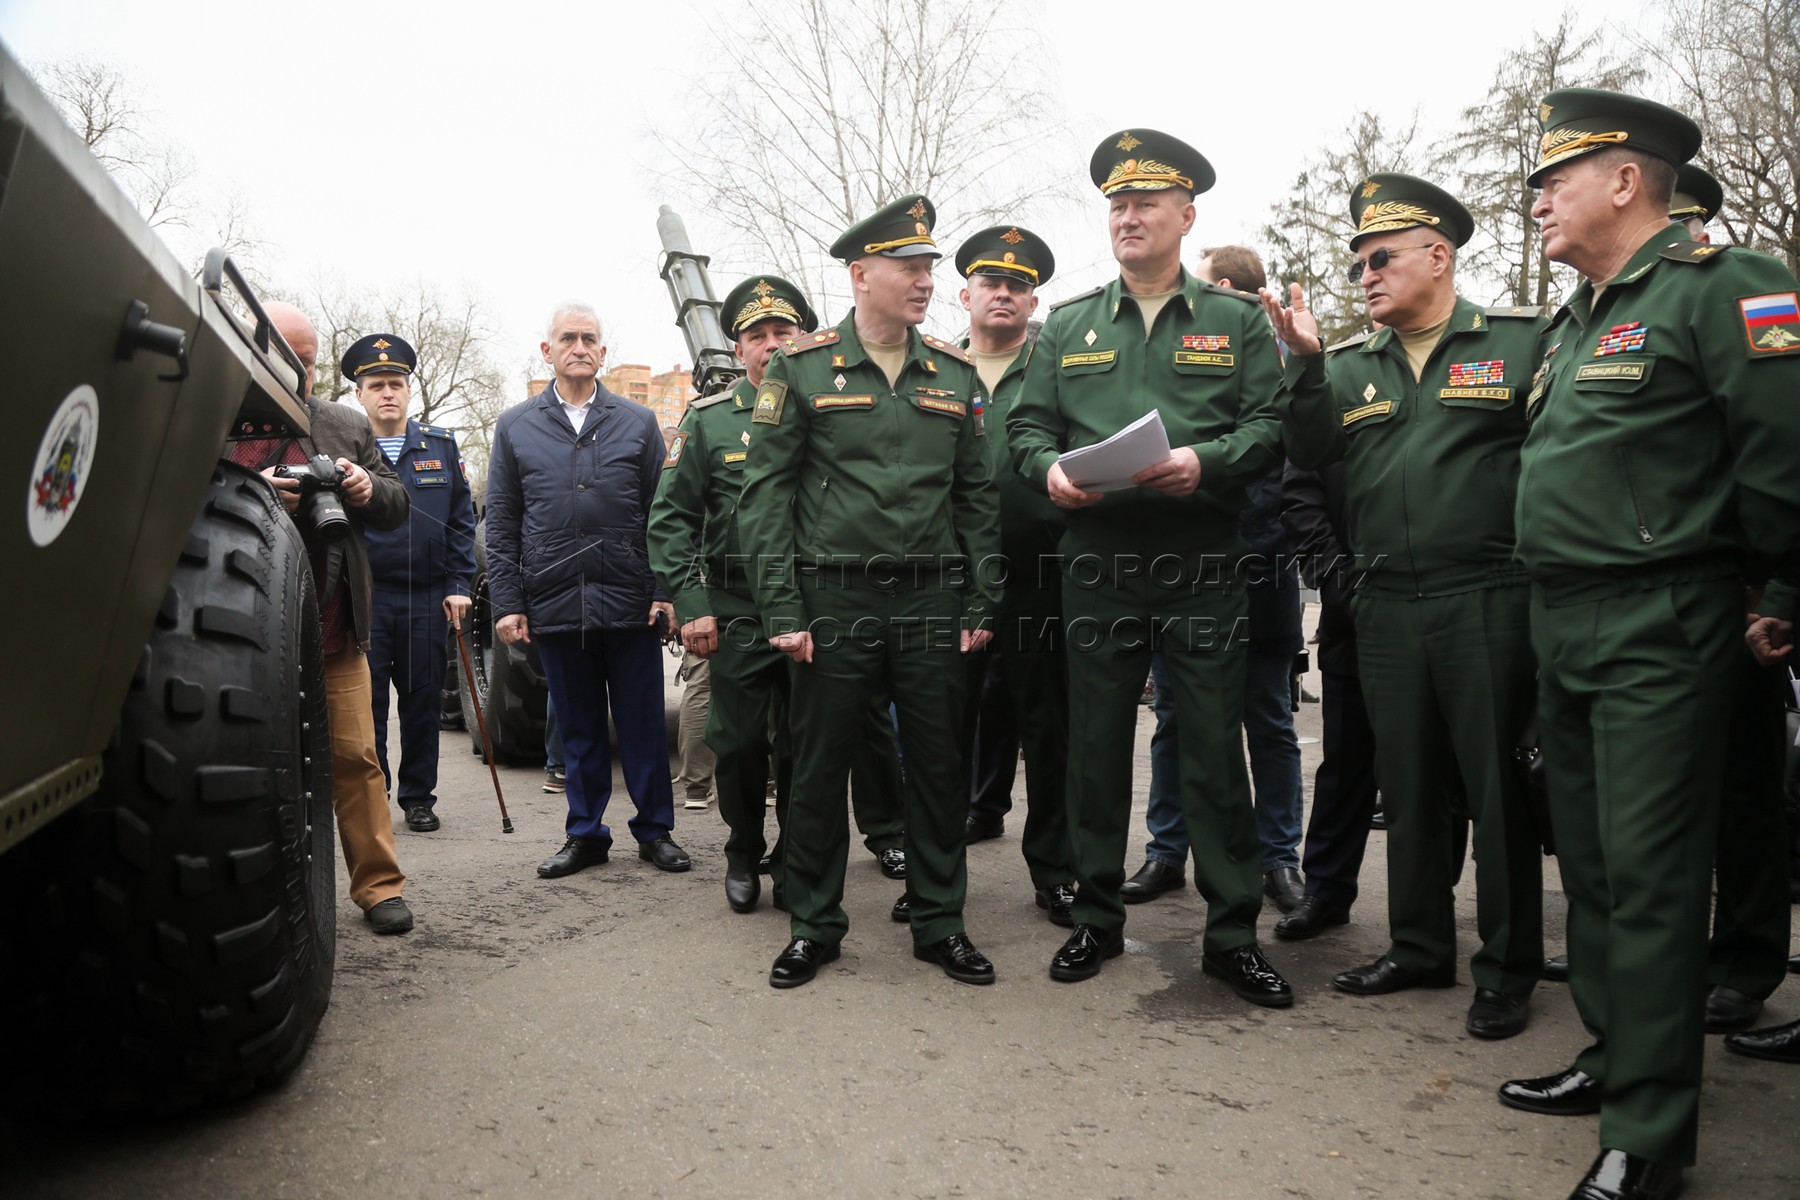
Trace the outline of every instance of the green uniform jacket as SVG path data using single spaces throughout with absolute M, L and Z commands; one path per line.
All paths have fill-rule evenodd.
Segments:
M 1065 512 L 1050 501 L 1044 488 L 1032 486 L 1016 472 L 1005 424 L 1022 391 L 1031 349 L 1028 344 L 1003 374 L 986 408 L 985 441 L 990 470 L 998 484 L 1001 548 L 1009 563 L 1008 584 L 1060 586 L 1060 576 L 1053 571 L 1041 576 L 1039 557 L 1054 555 L 1067 523 Z
M 1535 579 L 1570 571 L 1602 572 L 1671 567 L 1698 559 L 1739 557 L 1754 578 L 1776 570 L 1791 578 L 1800 556 L 1800 341 L 1786 351 L 1759 348 L 1753 338 L 1784 345 L 1768 326 L 1751 329 L 1739 302 L 1774 295 L 1793 302 L 1796 280 L 1777 260 L 1748 250 L 1697 245 L 1673 223 L 1637 251 L 1592 307 L 1593 287 L 1583 280 L 1551 321 L 1542 362 L 1527 401 L 1530 431 L 1524 446 L 1517 513 L 1519 555 Z
M 740 548 L 736 516 L 747 464 L 755 389 L 742 378 L 731 389 L 691 402 L 666 459 L 648 522 L 648 549 L 652 569 L 672 600 L 682 623 L 704 616 L 747 616 L 755 614 L 748 564 Z
M 982 385 L 961 349 L 910 330 L 908 355 L 894 386 L 862 349 L 852 310 L 838 326 L 800 339 L 772 357 L 754 404 L 751 429 L 755 443 L 740 504 L 740 537 L 756 565 L 752 582 L 770 635 L 805 629 L 806 613 L 796 568 L 828 565 L 910 578 L 913 565 L 963 578 L 965 627 L 982 629 L 992 620 L 998 595 L 992 570 L 979 567 L 999 553 L 998 496 L 986 457 Z
M 1160 410 L 1172 449 L 1189 445 L 1199 457 L 1202 478 L 1194 494 L 1179 499 L 1143 487 L 1121 490 L 1070 516 L 1070 531 L 1133 528 L 1136 540 L 1204 547 L 1237 539 L 1239 513 L 1247 504 L 1245 485 L 1269 472 L 1278 459 L 1279 429 L 1271 408 L 1282 370 L 1272 331 L 1255 298 L 1202 283 L 1183 269 L 1177 293 L 1162 308 L 1147 339 L 1140 312 L 1120 279 L 1053 307 L 1031 353 L 1022 393 L 1008 411 L 1007 426 L 1016 471 L 1039 492 L 1045 492 L 1048 471 L 1061 452 L 1100 443 L 1154 408 Z
M 1445 332 L 1415 381 L 1401 340 L 1388 328 L 1330 355 L 1289 356 L 1277 408 L 1289 461 L 1307 470 L 1344 460 L 1349 539 L 1368 573 L 1365 587 L 1412 596 L 1451 594 L 1525 579 L 1514 560 L 1513 512 L 1525 426 L 1524 405 L 1544 323 L 1535 309 L 1486 310 L 1458 297 Z

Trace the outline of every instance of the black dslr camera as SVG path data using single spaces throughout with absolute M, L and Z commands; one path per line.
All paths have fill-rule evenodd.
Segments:
M 277 477 L 299 481 L 300 497 L 297 514 L 305 525 L 309 526 L 326 542 L 342 541 L 350 533 L 350 524 L 340 495 L 348 472 L 340 470 L 328 457 L 321 454 L 300 465 L 283 465 L 275 468 L 274 473 Z

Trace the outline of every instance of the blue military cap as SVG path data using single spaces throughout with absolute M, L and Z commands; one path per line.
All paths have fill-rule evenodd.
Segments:
M 378 333 L 359 338 L 345 353 L 339 365 L 344 378 L 354 381 L 370 374 L 382 373 L 413 374 L 417 361 L 416 351 L 404 340 L 394 334 Z

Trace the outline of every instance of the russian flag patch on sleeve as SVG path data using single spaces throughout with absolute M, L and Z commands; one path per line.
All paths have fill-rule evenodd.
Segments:
M 1739 304 L 1751 356 L 1777 355 L 1800 349 L 1800 298 L 1793 292 L 1742 298 Z

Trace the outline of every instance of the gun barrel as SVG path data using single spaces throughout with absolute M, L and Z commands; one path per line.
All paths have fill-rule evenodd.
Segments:
M 676 319 L 693 360 L 693 383 L 702 396 L 729 385 L 742 373 L 724 333 L 720 318 L 720 305 L 707 272 L 708 257 L 694 253 L 681 217 L 670 206 L 662 205 L 657 222 L 658 233 L 665 252 L 661 272 L 676 311 Z

